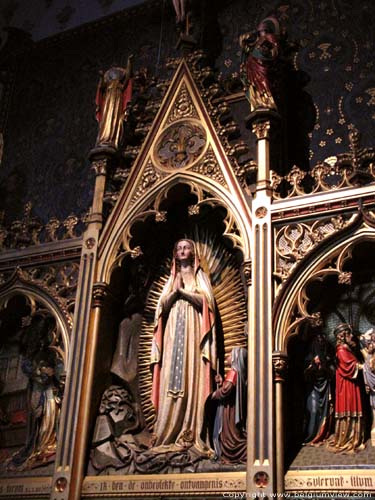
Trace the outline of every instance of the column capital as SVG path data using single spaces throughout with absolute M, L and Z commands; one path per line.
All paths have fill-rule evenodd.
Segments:
M 276 351 L 272 353 L 273 373 L 275 383 L 276 382 L 280 382 L 284 383 L 286 379 L 287 370 L 288 364 L 288 356 L 286 352 Z
M 247 286 L 251 286 L 252 284 L 252 261 L 250 258 L 249 260 L 245 260 L 242 265 L 243 267 L 243 272 Z
M 92 307 L 95 308 L 99 308 L 103 307 L 104 299 L 108 296 L 109 292 L 109 288 L 107 284 L 105 283 L 98 282 L 93 285 L 92 296 Z
M 270 136 L 271 122 L 268 120 L 264 121 L 255 121 L 252 125 L 252 131 L 256 136 L 258 141 L 264 139 L 269 140 Z
M 93 170 L 94 170 L 96 176 L 100 176 L 101 175 L 106 176 L 109 165 L 109 161 L 106 157 L 101 159 L 97 159 L 92 161 L 91 165 Z

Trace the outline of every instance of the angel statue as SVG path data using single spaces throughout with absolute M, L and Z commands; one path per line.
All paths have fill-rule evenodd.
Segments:
M 96 147 L 108 147 L 116 151 L 120 145 L 123 135 L 124 120 L 127 106 L 131 99 L 132 95 L 132 56 L 129 56 L 126 68 L 114 66 L 101 75 L 96 94 L 96 117 L 99 127 L 96 143 Z
M 205 429 L 204 411 L 206 401 L 213 389 L 213 376 L 216 365 L 216 346 L 214 297 L 209 278 L 200 267 L 195 244 L 192 240 L 183 239 L 177 242 L 174 248 L 171 272 L 158 301 L 155 317 L 155 327 L 151 355 L 151 364 L 153 373 L 152 390 L 152 401 L 156 411 L 156 421 L 154 427 L 154 442 L 150 452 L 155 453 L 179 452 L 188 450 L 201 457 L 211 457 L 213 453 Z

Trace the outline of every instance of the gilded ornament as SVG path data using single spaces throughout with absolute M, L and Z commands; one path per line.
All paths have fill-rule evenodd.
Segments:
M 96 242 L 95 238 L 91 237 L 92 238 L 88 238 L 85 242 L 85 245 L 87 249 L 91 249 L 95 247 Z
M 218 164 L 216 157 L 213 152 L 211 147 L 207 152 L 203 160 L 193 166 L 192 169 L 195 172 L 197 172 L 215 181 L 224 186 L 227 185 L 224 178 L 221 170 Z
M 292 223 L 281 228 L 276 234 L 277 273 L 277 274 L 283 281 L 289 275 L 294 265 L 310 253 L 317 244 L 326 238 L 347 226 L 351 222 L 351 217 L 344 218 L 342 215 L 335 217 L 319 219 L 310 224 L 304 223 Z
M 338 276 L 338 283 L 341 284 L 350 285 L 352 282 L 352 272 L 341 272 Z
M 271 126 L 271 125 L 270 121 L 261 121 L 253 123 L 252 130 L 253 132 L 256 136 L 258 140 L 267 139 L 269 139 L 269 134 Z
M 199 118 L 190 96 L 185 83 L 183 83 L 175 101 L 174 106 L 167 121 L 168 125 L 178 120 L 186 118 Z
M 199 204 L 195 204 L 188 207 L 188 212 L 189 216 L 191 216 L 198 215 L 200 212 L 200 206 Z
M 265 217 L 266 216 L 268 212 L 266 207 L 258 207 L 255 212 L 256 217 L 260 218 L 260 219 Z
M 155 215 L 155 221 L 158 222 L 166 222 L 167 220 L 167 212 L 165 211 L 157 211 Z
M 301 188 L 301 183 L 304 178 L 305 178 L 306 174 L 306 173 L 294 165 L 291 170 L 289 174 L 287 175 L 286 179 L 292 186 L 292 190 L 288 192 L 289 197 L 290 196 L 297 195 L 303 195 L 306 193 L 305 192 L 302 186 Z
M 323 324 L 323 320 L 320 312 L 316 312 L 307 317 L 307 319 L 311 326 L 315 328 L 317 327 L 321 327 Z
M 131 201 L 132 206 L 149 188 L 150 188 L 158 181 L 160 180 L 161 176 L 155 169 L 152 163 L 150 161 L 146 167 L 144 171 L 140 182 L 137 187 L 136 191 Z
M 154 149 L 154 157 L 157 164 L 161 167 L 169 170 L 189 167 L 201 157 L 206 147 L 207 141 L 206 132 L 199 122 L 191 121 L 183 121 L 179 122 L 175 122 L 164 131 L 158 141 Z
M 269 476 L 266 472 L 260 471 L 261 472 L 257 472 L 254 476 L 253 481 L 256 487 L 261 489 L 267 487 L 267 486 L 269 483 Z
M 144 255 L 143 254 L 142 250 L 140 246 L 137 246 L 133 249 L 132 249 L 130 253 L 131 257 L 131 258 L 135 259 L 142 255 Z
M 59 477 L 55 482 L 55 491 L 61 493 L 65 490 L 68 484 L 68 482 L 66 478 L 64 477 Z
M 46 241 L 56 241 L 58 240 L 57 231 L 60 226 L 60 221 L 55 217 L 54 217 L 50 219 L 46 225 L 45 230 L 46 228 Z
M 75 238 L 78 237 L 74 234 L 74 230 L 79 222 L 79 218 L 73 214 L 72 214 L 67 217 L 63 223 L 64 226 L 66 230 L 66 232 L 63 237 L 63 239 Z

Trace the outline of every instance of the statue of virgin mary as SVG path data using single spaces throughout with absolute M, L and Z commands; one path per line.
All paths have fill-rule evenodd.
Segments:
M 154 427 L 154 440 L 152 452 L 161 453 L 191 450 L 199 456 L 208 457 L 213 455 L 205 429 L 204 415 L 205 403 L 213 389 L 213 378 L 216 365 L 215 307 L 213 294 L 209 278 L 200 267 L 194 241 L 183 239 L 175 244 L 171 273 L 160 295 L 155 314 L 155 327 L 152 345 L 151 364 L 153 374 L 152 391 L 152 401 L 156 411 L 156 421 Z

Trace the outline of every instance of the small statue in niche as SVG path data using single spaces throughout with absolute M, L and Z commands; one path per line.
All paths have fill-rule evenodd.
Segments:
M 307 360 L 308 365 L 304 372 L 305 379 L 308 389 L 308 393 L 306 403 L 306 416 L 305 437 L 304 444 L 315 445 L 319 445 L 323 443 L 331 433 L 333 421 L 333 411 L 332 388 L 331 386 L 335 372 L 335 368 L 333 362 L 333 357 L 331 354 L 331 346 L 325 336 L 322 332 L 318 332 L 312 339 L 310 350 Z
M 126 68 L 114 66 L 101 75 L 96 94 L 96 116 L 99 126 L 98 134 L 96 142 L 96 147 L 108 148 L 113 151 L 117 151 L 121 143 L 123 136 L 124 121 L 127 106 L 131 99 L 132 95 L 132 56 L 129 56 Z
M 364 368 L 354 353 L 356 349 L 356 344 L 354 340 L 351 325 L 344 323 L 336 327 L 334 331 L 336 339 L 336 386 L 335 409 L 335 432 L 333 437 L 329 442 L 328 450 L 336 452 L 353 452 L 364 448 L 364 432 L 363 413 L 361 397 L 361 381 L 358 373 Z
M 54 460 L 56 450 L 57 438 L 56 434 L 61 405 L 63 386 L 63 364 L 58 355 L 58 350 L 50 345 L 55 325 L 51 318 L 43 317 L 33 317 L 24 334 L 25 350 L 23 356 L 22 369 L 29 379 L 28 390 L 28 410 L 27 437 L 25 446 L 12 455 L 7 464 L 8 470 L 24 470 L 44 465 Z
M 277 73 L 277 65 L 280 55 L 280 26 L 278 21 L 274 16 L 263 19 L 254 32 L 246 33 L 240 36 L 240 44 L 242 51 L 242 55 L 241 72 L 243 76 L 243 80 L 247 90 L 246 95 L 249 102 L 251 112 L 260 109 L 266 109 L 277 110 L 273 89 Z
M 211 396 L 212 399 L 218 402 L 214 425 L 213 437 L 216 459 L 224 463 L 246 463 L 247 453 L 247 434 L 246 430 L 247 414 L 247 349 L 240 347 L 235 347 L 230 355 L 231 368 L 226 375 L 223 382 L 221 375 L 216 375 L 216 380 L 218 387 Z
M 154 427 L 154 442 L 150 453 L 184 452 L 188 450 L 200 457 L 209 459 L 213 454 L 205 427 L 204 411 L 206 401 L 212 391 L 213 374 L 216 364 L 215 303 L 209 278 L 200 267 L 195 245 L 191 240 L 184 239 L 177 242 L 174 249 L 171 274 L 160 296 L 155 315 L 155 328 L 151 356 L 151 365 L 153 372 L 152 401 L 156 411 L 156 421 Z

